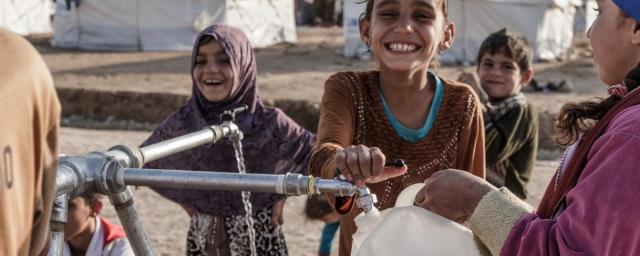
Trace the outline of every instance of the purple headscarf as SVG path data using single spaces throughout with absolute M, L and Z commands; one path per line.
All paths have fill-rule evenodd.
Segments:
M 246 105 L 250 108 L 236 117 L 236 123 L 245 136 L 242 142 L 247 173 L 278 174 L 293 172 L 307 174 L 308 160 L 315 142 L 315 135 L 298 125 L 280 110 L 265 106 L 257 95 L 256 80 L 256 63 L 253 49 L 247 37 L 238 29 L 223 25 L 213 25 L 201 32 L 196 39 L 191 59 L 192 89 L 192 96 L 186 104 L 164 121 L 142 145 L 148 145 L 200 130 L 207 126 L 221 123 L 220 116 L 223 111 Z M 220 44 L 229 58 L 234 77 L 232 92 L 228 98 L 220 102 L 209 102 L 201 93 L 195 84 L 193 73 L 199 43 L 205 36 L 210 36 Z M 148 163 L 144 168 L 238 172 L 234 150 L 231 142 L 225 139 L 214 144 L 201 146 Z M 192 207 L 201 212 L 217 216 L 239 215 L 244 213 L 240 192 L 196 190 L 192 189 L 169 189 L 153 188 L 160 194 L 182 205 Z M 282 196 L 263 193 L 251 193 L 251 199 L 254 211 L 270 207 Z

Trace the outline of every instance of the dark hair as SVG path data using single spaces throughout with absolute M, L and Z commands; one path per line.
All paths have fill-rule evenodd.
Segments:
M 206 44 L 212 41 L 214 41 L 214 37 L 209 35 L 205 35 L 201 37 L 200 40 L 197 45 L 198 49 L 201 46 Z
M 577 139 L 579 134 L 586 132 L 593 127 L 594 123 L 602 118 L 606 112 L 621 99 L 616 96 L 610 96 L 606 98 L 597 98 L 577 103 L 568 103 L 563 106 L 558 116 L 555 126 L 555 138 L 558 143 L 565 146 L 574 143 Z M 628 74 L 624 81 L 627 88 L 630 91 L 640 86 L 640 64 Z
M 102 199 L 103 195 L 98 193 L 87 193 L 89 194 L 84 194 L 80 196 L 80 197 L 84 198 L 85 202 L 86 205 L 90 205 L 94 202 Z
M 515 34 L 505 28 L 504 28 L 496 32 L 490 34 L 482 43 L 479 50 L 476 61 L 477 65 L 480 65 L 480 63 L 485 54 L 495 55 L 497 53 L 503 54 L 515 61 L 522 72 L 527 70 L 532 66 L 531 49 L 526 39 L 526 38 Z
M 373 4 L 374 0 L 363 0 L 363 1 L 359 3 L 366 3 L 365 13 L 361 16 L 363 16 L 365 20 L 370 21 L 373 8 Z M 445 20 L 448 20 L 448 0 L 441 0 L 443 1 L 443 5 L 442 9 L 444 14 Z

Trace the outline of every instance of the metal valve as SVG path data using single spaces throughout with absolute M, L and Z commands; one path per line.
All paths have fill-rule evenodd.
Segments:
M 235 121 L 236 117 L 236 115 L 240 113 L 241 112 L 246 111 L 248 108 L 247 104 L 242 106 L 234 109 L 224 111 L 220 118 L 222 122 L 231 122 Z

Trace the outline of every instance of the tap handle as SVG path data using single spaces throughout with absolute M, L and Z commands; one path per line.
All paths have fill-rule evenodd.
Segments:
M 248 108 L 247 104 L 242 106 L 234 109 L 224 111 L 220 118 L 222 122 L 231 122 L 235 121 L 236 117 L 236 115 L 240 113 L 241 112 L 246 111 Z
M 369 189 L 366 187 L 362 187 L 364 188 L 357 188 L 356 206 L 361 209 L 366 213 L 367 213 L 372 210 L 376 206 L 373 204 L 377 203 L 377 199 L 376 195 L 371 193 Z

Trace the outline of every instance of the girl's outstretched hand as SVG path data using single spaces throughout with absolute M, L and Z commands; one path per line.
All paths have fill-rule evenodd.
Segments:
M 376 183 L 404 174 L 407 170 L 407 166 L 403 165 L 402 167 L 390 166 L 385 166 L 386 158 L 380 149 L 376 147 L 369 147 L 362 145 L 351 146 L 340 151 L 336 154 L 335 160 L 336 166 L 341 173 L 348 180 L 353 182 L 359 187 L 363 187 L 365 183 Z
M 459 170 L 448 169 L 439 171 L 435 173 L 425 181 L 425 186 L 417 194 L 415 200 L 415 204 L 458 223 L 463 223 L 471 216 L 483 196 L 497 189 L 484 180 L 467 172 Z
M 271 226 L 282 225 L 284 222 L 284 207 L 287 197 L 283 197 L 283 198 L 276 202 L 272 207 L 272 214 L 270 224 Z

